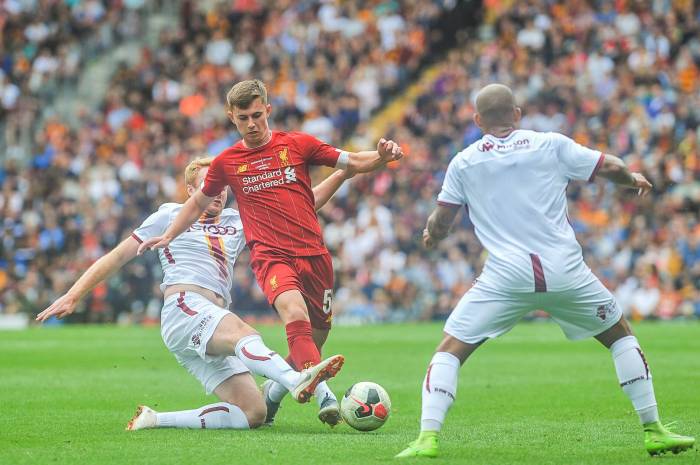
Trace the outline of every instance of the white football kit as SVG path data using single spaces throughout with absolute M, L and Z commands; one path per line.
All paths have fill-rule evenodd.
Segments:
M 570 180 L 592 180 L 605 159 L 603 154 L 580 145 L 562 134 L 516 130 L 504 138 L 486 135 L 455 156 L 449 165 L 437 203 L 445 205 L 466 205 L 477 236 L 489 254 L 483 270 L 473 286 L 462 298 L 446 322 L 445 331 L 463 342 L 475 344 L 500 335 L 511 329 L 524 314 L 537 309 L 548 311 L 570 339 L 580 339 L 598 334 L 616 323 L 622 314 L 614 298 L 583 261 L 582 250 L 576 239 L 567 214 L 566 188 Z
M 158 250 L 164 276 L 161 291 L 173 284 L 193 284 L 210 290 L 223 297 L 227 308 L 221 308 L 195 292 L 180 292 L 165 299 L 161 315 L 161 334 L 165 344 L 181 364 L 204 385 L 207 394 L 232 375 L 249 371 L 236 356 L 211 356 L 206 354 L 206 346 L 222 318 L 231 313 L 229 309 L 234 263 L 246 243 L 239 214 L 235 209 L 225 208 L 217 218 L 200 219 L 163 249 Z M 163 234 L 182 208 L 182 204 L 166 203 L 150 216 L 131 235 L 140 242 Z

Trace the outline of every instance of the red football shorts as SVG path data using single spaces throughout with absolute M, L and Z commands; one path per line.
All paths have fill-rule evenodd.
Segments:
M 283 292 L 291 290 L 299 290 L 305 299 L 308 310 L 311 326 L 318 329 L 330 329 L 332 320 L 332 298 L 334 279 L 332 261 L 329 253 L 315 256 L 295 257 L 265 253 L 251 253 L 251 267 L 261 288 L 272 306 L 275 300 Z

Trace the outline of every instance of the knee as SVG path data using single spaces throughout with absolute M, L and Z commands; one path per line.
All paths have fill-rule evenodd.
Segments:
M 261 398 L 260 401 L 252 403 L 244 409 L 244 413 L 248 421 L 250 429 L 254 429 L 258 428 L 264 424 L 266 418 L 267 412 L 266 406 L 264 402 Z
M 278 310 L 285 324 L 295 321 L 309 321 L 308 311 L 304 306 L 296 304 L 292 304 Z
M 467 344 L 451 336 L 447 335 L 437 347 L 436 352 L 446 352 L 451 354 L 458 358 L 462 365 L 469 357 L 484 341 L 477 344 Z
M 221 334 L 221 340 L 229 347 L 235 347 L 241 339 L 245 337 L 258 334 L 259 333 L 246 323 L 240 320 L 228 325 Z

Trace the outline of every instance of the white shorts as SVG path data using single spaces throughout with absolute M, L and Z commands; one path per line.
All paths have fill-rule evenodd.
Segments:
M 568 339 L 575 340 L 582 339 L 600 334 L 618 322 L 622 315 L 622 311 L 610 291 L 597 279 L 579 288 L 565 291 L 545 292 L 507 292 L 484 286 L 477 282 L 461 299 L 449 317 L 444 328 L 445 332 L 465 343 L 476 344 L 488 339 L 497 337 L 507 332 L 526 314 L 535 310 L 544 310 L 559 324 Z
M 161 315 L 161 335 L 166 346 L 179 362 L 183 366 L 196 378 L 200 381 L 205 388 L 207 394 L 211 394 L 218 385 L 233 375 L 249 371 L 236 356 L 214 356 L 206 354 L 206 347 L 221 319 L 231 312 L 216 305 L 197 293 L 191 292 L 180 292 L 170 296 L 165 300 Z

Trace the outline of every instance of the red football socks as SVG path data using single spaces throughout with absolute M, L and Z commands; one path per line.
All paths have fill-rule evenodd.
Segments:
M 313 366 L 320 362 L 320 354 L 312 338 L 312 329 L 309 321 L 299 320 L 287 324 L 285 328 L 287 333 L 288 345 L 290 353 L 288 358 L 291 358 L 294 367 L 299 370 Z

